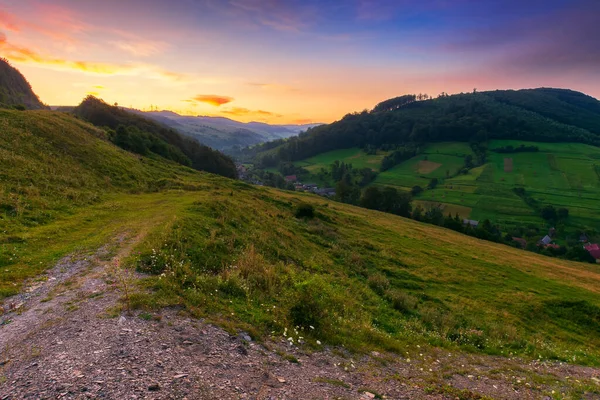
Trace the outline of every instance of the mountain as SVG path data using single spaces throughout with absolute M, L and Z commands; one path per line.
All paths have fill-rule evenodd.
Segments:
M 541 88 L 515 91 L 494 91 L 446 96 L 428 100 L 416 101 L 416 96 L 404 96 L 382 102 L 370 112 L 349 114 L 340 121 L 314 128 L 296 138 L 291 139 L 272 150 L 269 144 L 265 145 L 269 155 L 275 155 L 277 159 L 267 162 L 272 165 L 280 161 L 295 161 L 333 150 L 356 147 L 395 145 L 411 143 L 416 144 L 449 141 L 472 142 L 484 142 L 490 139 L 510 139 L 545 142 L 577 142 L 600 146 L 600 102 L 592 97 L 574 91 L 562 89 Z M 260 154 L 261 147 L 251 150 Z
M 194 138 L 206 145 L 219 150 L 228 151 L 234 148 L 250 146 L 272 140 L 289 138 L 321 124 L 287 125 L 274 125 L 258 122 L 243 123 L 222 117 L 194 116 L 183 116 L 170 111 L 161 111 L 143 112 L 135 110 L 131 111 L 147 116 L 184 134 Z
M 23 107 L 27 109 L 43 109 L 47 108 L 39 99 L 24 76 L 15 68 L 11 66 L 7 60 L 0 58 L 0 107 Z
M 116 106 L 112 106 L 92 96 L 88 96 L 81 104 L 72 110 L 75 115 L 90 122 L 99 127 L 106 127 L 115 131 L 112 137 L 115 143 L 128 150 L 144 155 L 148 152 L 152 152 L 179 163 L 190 166 L 195 169 L 215 173 L 233 178 L 237 175 L 234 163 L 231 159 L 220 152 L 199 143 L 194 139 L 182 135 L 173 129 L 155 121 L 135 113 L 130 112 Z

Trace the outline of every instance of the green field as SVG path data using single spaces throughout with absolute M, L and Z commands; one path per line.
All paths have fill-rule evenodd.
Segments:
M 381 162 L 387 153 L 385 152 L 378 152 L 377 155 L 368 155 L 362 150 L 358 148 L 348 148 L 350 149 L 345 149 L 328 152 L 300 161 L 293 163 L 296 165 L 304 168 L 312 173 L 317 173 L 322 167 L 329 171 L 329 166 L 337 160 L 348 164 L 352 164 L 353 168 L 357 169 L 368 168 L 378 171 L 381 165 Z
M 379 175 L 375 183 L 400 187 L 407 189 L 415 185 L 425 187 L 431 178 L 441 179 L 441 183 L 436 189 L 424 191 L 417 199 L 421 201 L 442 203 L 472 209 L 470 218 L 478 220 L 488 219 L 506 227 L 533 223 L 542 227 L 545 222 L 519 197 L 511 190 L 521 186 L 539 203 L 569 208 L 571 225 L 598 229 L 600 225 L 600 215 L 597 210 L 600 197 L 600 177 L 597 172 L 600 165 L 600 148 L 577 143 L 535 143 L 510 140 L 494 140 L 489 143 L 490 149 L 511 145 L 516 147 L 522 144 L 539 146 L 540 151 L 536 153 L 501 153 L 489 152 L 487 165 L 472 169 L 468 174 L 445 178 L 447 169 L 452 173 L 462 166 L 463 159 L 459 155 L 468 153 L 468 145 L 461 143 L 442 143 L 429 147 L 426 152 Z M 418 163 L 426 157 L 430 161 L 442 164 L 436 170 L 428 174 L 418 173 Z M 512 170 L 505 170 L 505 159 L 512 164 Z

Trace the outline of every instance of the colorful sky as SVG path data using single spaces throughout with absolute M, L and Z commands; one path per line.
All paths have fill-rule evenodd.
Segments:
M 110 102 L 141 109 L 159 108 L 194 115 L 219 115 L 239 120 L 278 123 L 333 122 L 349 112 L 372 108 L 379 101 L 406 93 L 426 93 L 430 95 L 509 88 L 552 87 L 572 88 L 600 99 L 600 0 L 165 0 L 0 0 L 0 54 L 22 71 L 42 100 L 49 105 L 76 105 L 89 93 Z

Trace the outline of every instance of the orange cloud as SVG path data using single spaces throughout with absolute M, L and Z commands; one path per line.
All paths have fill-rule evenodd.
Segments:
M 200 102 L 209 104 L 218 107 L 225 104 L 232 102 L 234 100 L 232 97 L 216 95 L 199 95 L 191 99 L 185 101 L 188 102 Z
M 140 57 L 146 57 L 160 53 L 164 47 L 164 43 L 156 43 L 148 41 L 116 41 L 111 43 L 120 49 L 132 55 Z
M 11 61 L 18 63 L 34 64 L 40 66 L 59 69 L 101 75 L 113 75 L 140 76 L 155 79 L 162 79 L 174 81 L 183 79 L 185 76 L 175 72 L 164 70 L 154 66 L 141 64 L 135 65 L 125 65 L 99 62 L 79 61 L 62 59 L 45 56 L 31 49 L 13 45 L 8 43 L 4 34 L 0 34 L 0 49 L 5 57 Z
M 253 115 L 267 117 L 282 117 L 281 115 L 273 113 L 268 111 L 260 110 L 251 110 L 246 108 L 238 107 L 234 107 L 227 110 L 222 111 L 223 114 L 238 116 L 242 116 Z
M 19 32 L 19 24 L 17 20 L 14 16 L 14 15 L 8 13 L 4 11 L 0 11 L 0 27 L 7 30 L 15 32 Z

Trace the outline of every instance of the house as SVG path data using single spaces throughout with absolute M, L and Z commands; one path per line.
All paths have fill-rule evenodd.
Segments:
M 521 247 L 523 249 L 525 249 L 527 245 L 527 241 L 525 239 L 516 237 L 512 237 L 512 240 L 520 245 L 518 246 Z
M 469 225 L 474 228 L 477 228 L 479 224 L 479 221 L 471 220 L 467 219 L 463 219 L 463 225 Z
M 320 188 L 322 189 L 317 189 L 313 192 L 319 195 L 327 197 L 331 197 L 335 196 L 336 193 L 334 188 Z
M 544 248 L 548 249 L 549 248 L 556 249 L 560 249 L 560 246 L 556 244 L 547 244 L 549 245 L 545 245 Z
M 552 240 L 550 236 L 546 235 L 545 237 L 541 239 L 538 243 L 538 245 L 549 246 L 547 245 L 551 244 Z
M 600 260 L 600 246 L 597 244 L 586 244 L 584 247 L 597 261 Z
M 288 182 L 289 182 L 293 183 L 297 181 L 297 176 L 295 175 L 288 175 L 290 176 L 285 176 L 285 181 Z
M 318 189 L 318 185 L 316 184 L 304 184 L 303 187 L 306 190 L 313 191 Z

